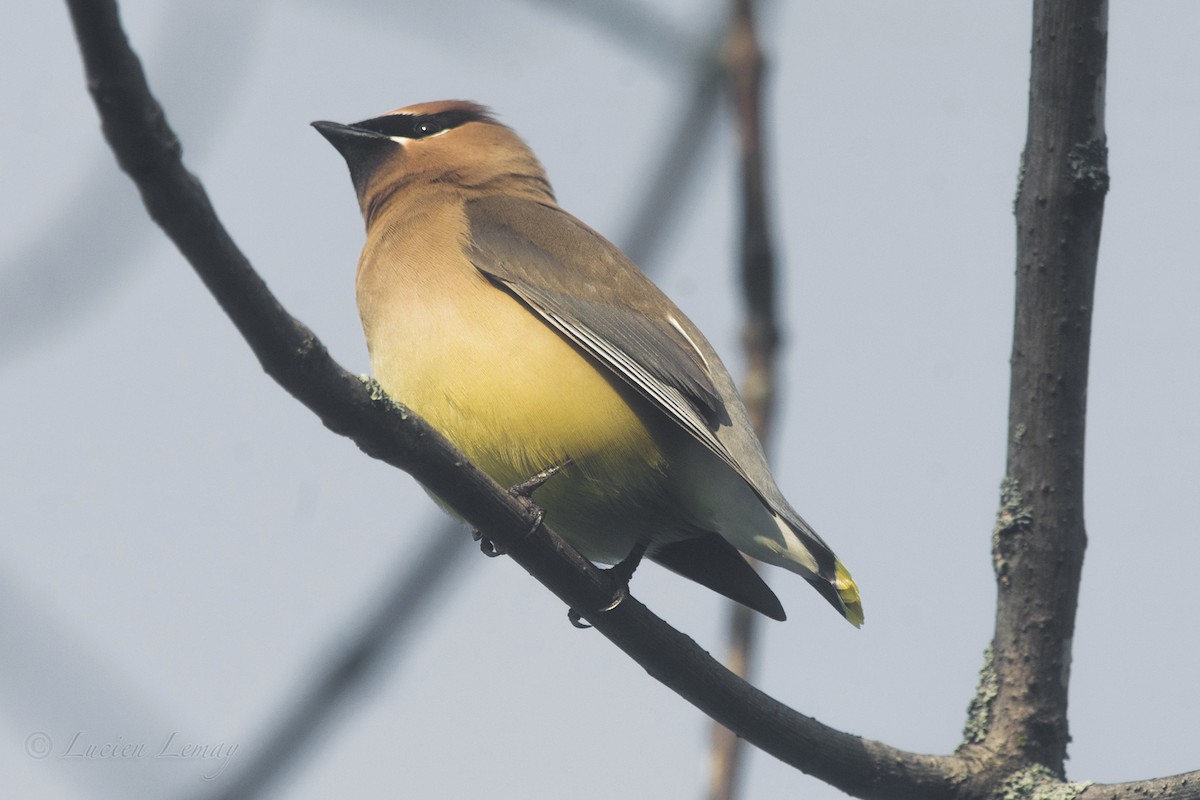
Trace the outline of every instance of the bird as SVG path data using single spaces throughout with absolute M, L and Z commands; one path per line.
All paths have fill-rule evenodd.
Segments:
M 801 575 L 855 628 L 864 620 L 859 590 L 848 570 L 784 497 L 774 479 L 732 377 L 704 335 L 655 284 L 612 243 L 560 207 L 542 165 L 527 144 L 486 107 L 470 101 L 450 100 L 414 104 L 349 125 L 321 120 L 311 124 L 345 158 L 365 223 L 366 238 L 357 267 L 355 289 L 373 376 L 388 395 L 426 420 L 502 486 L 534 486 L 544 521 L 583 556 L 596 563 L 635 566 L 642 556 L 775 620 L 787 619 L 778 598 L 742 554 Z

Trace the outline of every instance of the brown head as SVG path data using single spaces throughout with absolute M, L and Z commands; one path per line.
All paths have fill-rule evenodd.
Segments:
M 345 157 L 368 226 L 395 193 L 420 187 L 440 186 L 458 190 L 468 195 L 517 194 L 554 204 L 554 195 L 541 165 L 527 145 L 510 129 L 497 121 L 485 107 L 468 101 L 439 101 L 412 105 L 350 125 L 321 121 L 311 123 Z

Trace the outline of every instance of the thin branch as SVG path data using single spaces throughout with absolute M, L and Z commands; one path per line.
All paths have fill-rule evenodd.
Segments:
M 676 122 L 672 133 L 665 138 L 666 144 L 654 162 L 656 166 L 646 184 L 648 188 L 630 215 L 626 233 L 618 239 L 625 254 L 644 269 L 650 266 L 662 242 L 666 240 L 683 206 L 679 201 L 686 193 L 703 161 L 700 156 L 715 127 L 720 89 L 725 85 L 728 73 L 724 50 L 732 33 L 729 23 L 722 17 L 708 36 L 707 43 L 694 58 L 687 101 L 682 111 L 671 108 L 669 113 Z M 771 5 L 767 0 L 761 0 L 760 6 Z
M 1130 798 L 1153 798 L 1157 800 L 1200 800 L 1200 770 L 1176 775 L 1133 782 L 1113 784 L 1090 784 L 1078 795 L 1078 800 L 1130 800 Z
M 276 722 L 263 740 L 254 747 L 252 758 L 212 792 L 199 795 L 207 800 L 249 800 L 266 790 L 277 777 L 295 763 L 353 694 L 377 672 L 422 617 L 426 616 L 430 605 L 448 586 L 450 574 L 463 563 L 462 556 L 471 550 L 461 524 L 448 521 L 430 536 L 415 558 L 409 556 L 396 575 L 389 577 L 382 599 L 372 601 L 371 607 L 358 616 L 364 621 L 347 642 L 332 645 L 333 656 L 325 658 L 314 677 L 286 700 Z
M 1016 763 L 1041 763 L 1061 778 L 1068 739 L 1067 708 L 1071 647 L 1086 538 L 1083 512 L 1085 415 L 1092 305 L 1104 199 L 1108 186 L 1104 107 L 1107 30 L 1107 0 L 1036 0 L 1034 10 L 1028 131 L 1016 208 L 1017 236 L 1016 308 L 1011 366 L 1007 471 L 993 545 L 998 591 L 996 626 L 993 649 L 998 692 L 991 706 L 992 724 L 983 744 Z
M 779 337 L 775 306 L 775 260 L 767 210 L 761 104 L 764 63 L 755 28 L 753 0 L 732 0 L 732 23 L 726 49 L 731 90 L 738 124 L 741 191 L 741 271 L 746 310 L 743 341 L 747 357 L 747 370 L 741 390 L 751 422 L 761 441 L 768 442 L 776 398 L 776 356 Z M 744 760 L 742 741 L 730 730 L 714 722 L 708 797 L 712 800 L 731 800 L 735 797 Z M 752 664 L 758 617 L 743 605 L 729 604 L 728 648 L 725 662 L 735 674 L 748 678 Z
M 152 237 L 132 237 L 128 233 L 143 217 L 132 203 L 112 202 L 114 192 L 126 190 L 112 170 L 111 155 L 98 148 L 87 151 L 88 166 L 77 171 L 69 194 L 55 198 L 55 216 L 23 232 L 25 239 L 0 257 L 0 366 L 32 353 L 44 342 L 69 334 L 87 317 L 117 293 L 117 288 L 137 274 L 137 253 Z M 155 32 L 157 62 L 173 91 L 189 98 L 186 110 L 191 141 L 206 149 L 222 125 L 234 116 L 227 110 L 236 98 L 229 85 L 237 84 L 258 41 L 267 3 L 252 1 L 226 6 L 221 27 L 205 26 L 213 38 L 196 36 L 190 32 L 213 14 L 209 4 L 183 3 L 163 18 L 162 26 Z M 205 54 L 217 51 L 223 55 L 202 76 L 187 67 Z M 72 236 L 64 236 L 61 220 L 72 219 Z M 106 204 L 103 215 L 94 212 L 98 204 Z
M 710 800 L 733 800 L 737 795 L 745 759 L 743 740 L 727 727 L 714 721 L 711 725 L 710 763 L 707 796 Z M 744 606 L 731 602 L 726 604 L 728 614 L 726 651 L 724 662 L 734 675 L 744 678 L 749 677 L 757 631 L 757 620 L 752 611 Z
M 648 188 L 629 216 L 626 233 L 619 237 L 622 249 L 633 262 L 645 268 L 652 262 L 660 245 L 667 237 L 679 215 L 683 204 L 679 202 L 694 179 L 701 160 L 700 155 L 714 130 L 719 94 L 726 74 L 720 51 L 727 37 L 727 25 L 723 20 L 709 37 L 709 44 L 696 56 L 686 102 L 682 111 L 672 108 L 668 110 L 675 122 L 673 132 L 665 137 L 665 145 L 653 162 L 656 166 L 646 183 Z
M 683 208 L 685 199 L 703 161 L 701 155 L 715 128 L 719 95 L 727 75 L 721 52 L 728 37 L 728 25 L 722 18 L 699 45 L 693 43 L 668 20 L 656 14 L 644 4 L 627 1 L 598 3 L 578 0 L 535 0 L 546 6 L 577 15 L 645 57 L 653 58 L 668 67 L 687 71 L 688 83 L 683 107 L 666 106 L 663 115 L 670 120 L 671 131 L 665 136 L 662 148 L 649 163 L 650 176 L 644 181 L 645 189 L 634 203 L 624 226 L 625 232 L 616 238 L 623 252 L 646 272 L 652 272 L 660 246 L 667 239 Z

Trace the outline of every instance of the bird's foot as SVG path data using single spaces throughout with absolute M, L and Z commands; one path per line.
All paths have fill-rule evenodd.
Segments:
M 542 470 L 524 481 L 509 488 L 508 492 L 511 496 L 525 500 L 529 505 L 533 515 L 533 521 L 529 531 L 531 533 L 541 525 L 545 516 L 545 509 L 532 500 L 532 494 L 552 477 L 574 462 L 570 457 L 566 457 L 561 463 L 553 465 Z
M 646 543 L 638 543 L 631 551 L 629 555 L 616 565 L 602 571 L 608 576 L 614 587 L 612 598 L 608 605 L 598 609 L 598 613 L 605 613 L 616 609 L 629 595 L 629 582 L 644 556 L 647 548 Z M 575 628 L 585 629 L 593 626 L 583 621 L 582 615 L 575 608 L 569 608 L 568 613 L 568 619 Z
M 647 543 L 638 543 L 622 561 L 605 571 L 616 584 L 618 588 L 627 589 L 632 576 L 642 561 L 647 549 Z
M 530 534 L 541 525 L 545 515 L 545 510 L 532 500 L 532 494 L 552 477 L 566 467 L 574 462 L 568 456 L 564 461 L 542 470 L 526 480 L 511 487 L 507 490 L 510 495 L 527 501 L 533 514 L 533 523 L 530 528 Z M 505 550 L 490 539 L 484 536 L 480 530 L 472 527 L 472 538 L 480 544 L 481 551 L 488 557 L 497 557 L 504 554 Z
M 532 497 L 533 492 L 544 484 L 552 477 L 563 469 L 573 464 L 573 460 L 568 456 L 561 463 L 553 465 L 542 470 L 524 481 L 513 486 L 508 489 L 510 495 L 528 500 Z

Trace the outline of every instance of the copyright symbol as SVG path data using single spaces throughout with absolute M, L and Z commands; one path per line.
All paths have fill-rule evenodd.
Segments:
M 33 732 L 28 735 L 25 741 L 25 750 L 27 755 L 35 759 L 43 759 L 51 754 L 53 746 L 51 737 L 43 732 Z

